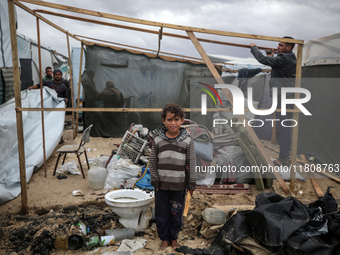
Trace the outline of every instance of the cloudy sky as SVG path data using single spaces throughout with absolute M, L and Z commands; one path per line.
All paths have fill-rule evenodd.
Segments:
M 315 0 L 311 1 L 291 0 L 203 0 L 173 0 L 169 1 L 159 0 L 116 0 L 112 1 L 104 0 L 49 0 L 49 2 L 124 16 L 160 22 L 233 32 L 280 37 L 288 35 L 307 41 L 339 32 L 340 8 L 340 2 L 331 0 Z M 42 14 L 42 15 L 71 33 L 100 39 L 108 41 L 156 50 L 158 49 L 158 36 L 150 34 L 98 25 Z M 67 44 L 65 35 L 42 22 L 40 26 L 42 44 L 51 48 L 67 56 Z M 163 37 L 161 51 L 197 57 L 197 52 L 191 41 L 169 37 Z M 34 40 L 37 38 L 36 25 L 36 19 L 31 15 L 17 7 L 18 21 L 18 32 Z M 220 54 L 238 57 L 251 57 L 249 49 L 227 46 L 220 46 L 204 43 L 203 46 L 208 54 Z M 261 46 L 276 47 L 277 42 L 255 41 L 238 38 L 213 36 L 199 33 L 197 37 L 213 39 L 249 45 L 252 41 Z M 40 6 L 28 4 L 23 2 L 23 4 L 33 9 L 44 9 L 57 12 L 80 16 L 79 14 L 69 13 Z M 131 26 L 137 26 L 135 24 L 103 19 L 101 20 Z M 70 39 L 71 47 L 80 47 L 80 42 Z M 164 32 L 186 34 L 169 29 L 164 29 Z M 138 26 L 142 27 L 159 31 L 157 27 Z M 82 15 L 82 17 L 98 19 L 94 17 Z

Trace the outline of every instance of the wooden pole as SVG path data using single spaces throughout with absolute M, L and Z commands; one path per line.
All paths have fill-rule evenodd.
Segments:
M 298 44 L 297 47 L 297 57 L 296 70 L 296 74 L 295 87 L 300 88 L 301 86 L 301 81 L 302 61 L 302 53 L 303 45 Z M 294 127 L 293 128 L 292 137 L 291 158 L 291 163 L 292 165 L 296 165 L 297 150 L 298 142 L 298 129 L 299 125 L 298 125 Z M 291 171 L 290 176 L 290 188 L 293 194 L 294 194 L 295 190 L 295 171 Z M 298 124 L 299 120 L 299 113 L 294 111 L 293 116 L 294 119 Z M 296 93 L 295 94 L 295 99 L 300 98 L 300 94 Z M 296 104 L 293 109 L 297 109 Z
M 16 28 L 15 9 L 13 0 L 8 0 L 9 23 L 10 27 L 11 47 L 12 58 L 13 72 L 14 85 L 15 101 L 16 112 L 17 132 L 18 145 L 19 163 L 20 173 L 21 195 L 21 201 L 22 205 L 21 212 L 23 214 L 28 214 L 28 204 L 27 187 L 26 176 L 25 157 L 24 140 L 23 125 L 22 112 L 17 110 L 21 107 L 20 79 L 19 66 L 18 54 L 17 41 Z
M 214 66 L 206 53 L 193 32 L 187 31 L 188 36 L 190 37 L 194 45 L 206 64 L 209 69 L 218 83 L 219 84 L 225 84 Z M 254 131 L 250 126 L 246 125 L 245 128 L 248 134 L 249 134 L 259 150 L 261 154 L 266 161 L 269 166 L 270 164 L 273 168 L 275 166 L 274 165 L 261 142 L 258 138 Z M 289 189 L 279 173 L 278 174 L 275 170 L 273 173 L 286 195 L 291 193 Z M 223 91 L 226 95 L 232 106 L 233 104 L 233 98 L 229 90 L 225 89 L 222 89 Z M 237 117 L 239 117 L 241 121 L 245 120 L 245 115 L 241 115 Z
M 73 86 L 73 80 L 72 65 L 71 54 L 69 40 L 69 33 L 67 32 L 66 36 L 67 40 L 68 54 L 68 62 L 70 73 L 70 79 L 71 97 L 71 108 L 75 107 L 74 106 Z M 73 111 L 72 113 L 72 123 L 74 127 L 75 125 L 75 115 Z
M 271 143 L 274 144 L 276 143 L 276 122 L 273 122 L 272 132 L 271 137 Z M 273 119 L 275 119 L 276 112 L 274 112 L 273 115 Z
M 322 190 L 314 177 L 314 174 L 312 172 L 308 172 L 309 177 L 311 182 L 318 197 L 320 198 L 324 196 L 324 194 Z
M 40 82 L 40 90 L 41 106 L 42 110 L 44 108 L 43 101 L 43 87 L 42 72 L 41 53 L 40 31 L 40 26 L 39 19 L 40 18 L 36 17 L 37 31 L 38 49 L 39 70 Z M 45 178 L 47 177 L 46 160 L 46 156 L 45 139 L 44 120 L 44 111 L 41 112 L 42 128 L 42 133 L 43 149 L 44 167 L 44 174 Z
M 77 104 L 77 108 L 78 110 L 76 114 L 76 124 L 74 129 L 74 133 L 73 137 L 75 138 L 77 135 L 78 130 L 79 114 L 80 96 L 81 77 L 82 71 L 83 53 L 84 50 L 83 49 L 84 45 L 82 41 L 81 46 L 80 60 L 79 73 L 78 87 Z

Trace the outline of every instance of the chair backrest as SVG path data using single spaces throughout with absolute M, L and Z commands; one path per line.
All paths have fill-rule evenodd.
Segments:
M 90 131 L 93 125 L 92 123 L 91 125 L 86 128 L 83 132 L 82 138 L 81 141 L 81 145 L 85 145 L 84 144 L 89 142 L 90 138 Z

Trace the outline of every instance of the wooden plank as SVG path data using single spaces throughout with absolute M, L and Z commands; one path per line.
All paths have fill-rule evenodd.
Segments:
M 304 154 L 300 154 L 300 158 L 302 159 L 303 164 L 307 164 L 307 162 L 306 158 Z
M 188 191 L 186 196 L 185 205 L 183 213 L 184 218 L 185 217 L 187 216 L 190 205 L 191 195 L 192 194 Z
M 313 173 L 312 172 L 308 172 L 309 177 L 312 184 L 316 193 L 319 198 L 324 196 L 324 194 L 322 190 L 314 177 Z
M 328 177 L 330 179 L 340 184 L 340 178 L 338 178 L 328 172 L 326 172 L 320 171 L 322 172 L 317 172 L 323 175 Z
M 265 145 L 265 147 L 270 149 L 274 151 L 275 152 L 279 153 L 279 149 L 278 151 L 277 149 L 272 147 L 268 145 Z
M 240 184 L 221 184 L 207 185 L 203 185 L 197 186 L 197 188 L 204 187 L 202 188 L 209 189 L 249 189 L 249 184 L 244 184 L 238 183 Z
M 21 96 L 19 64 L 16 28 L 16 23 L 14 1 L 12 0 L 8 0 L 9 23 L 10 27 L 11 47 L 12 59 L 13 71 L 14 87 L 15 101 L 15 105 L 16 109 L 21 107 Z M 25 152 L 25 148 L 23 127 L 23 123 L 22 112 L 16 111 L 17 134 L 18 146 L 19 162 L 20 174 L 21 196 L 21 202 L 22 206 L 21 211 L 22 214 L 28 214 L 28 199 L 27 190 L 26 175 Z
M 215 185 L 200 186 L 196 186 L 196 191 L 199 191 L 203 193 L 210 194 L 236 194 L 241 193 L 250 194 L 249 184 L 213 184 Z
M 209 194 L 221 194 L 228 195 L 241 194 L 239 193 L 246 194 L 250 194 L 250 190 L 245 190 L 247 189 L 241 190 L 237 189 L 233 190 L 217 189 L 202 189 L 204 188 L 197 189 L 196 187 L 196 191 L 198 191 L 202 193 Z
M 80 107 L 81 111 L 97 112 L 159 112 L 163 109 L 161 108 L 81 108 Z M 20 107 L 15 110 L 22 111 L 79 111 L 79 108 L 66 108 L 68 109 L 62 108 L 44 108 L 43 110 L 40 108 L 24 108 Z M 216 112 L 231 111 L 230 109 L 220 108 L 207 108 L 207 112 Z M 184 108 L 185 113 L 186 112 L 201 112 L 201 108 Z
M 276 123 L 274 120 L 273 124 L 271 138 L 271 143 L 274 144 L 275 144 L 276 140 Z M 275 119 L 276 112 L 274 112 L 273 115 L 273 119 Z
M 215 204 L 211 206 L 213 207 L 211 208 L 221 209 L 219 210 L 228 211 L 233 209 L 242 210 L 253 210 L 255 207 L 255 205 L 245 205 L 229 204 Z
M 297 55 L 296 72 L 295 87 L 300 89 L 301 85 L 301 80 L 302 60 L 302 50 L 303 46 L 301 45 L 296 45 L 298 46 L 297 51 Z M 291 156 L 291 163 L 292 165 L 296 165 L 297 146 L 298 140 L 298 126 L 297 124 L 294 128 L 293 126 L 292 135 Z M 294 195 L 295 187 L 295 171 L 291 171 L 290 176 L 290 189 Z M 298 124 L 299 120 L 299 113 L 294 113 L 293 116 L 294 119 Z M 295 99 L 301 98 L 299 93 L 295 93 Z M 297 109 L 296 104 L 293 108 Z
M 264 40 L 274 41 L 281 42 L 279 41 L 299 44 L 303 44 L 303 40 L 292 39 L 276 37 L 259 35 L 241 33 L 231 32 L 209 29 L 193 27 L 189 26 L 177 25 L 166 23 L 150 21 L 141 19 L 125 17 L 123 16 L 106 13 L 95 11 L 58 4 L 37 0 L 20 0 L 20 2 L 24 2 L 42 6 L 50 7 L 56 9 L 83 14 L 104 18 L 139 24 L 151 26 L 161 27 L 174 29 L 187 31 L 191 32 L 195 32 L 220 35 L 232 37 L 249 38 L 249 39 Z

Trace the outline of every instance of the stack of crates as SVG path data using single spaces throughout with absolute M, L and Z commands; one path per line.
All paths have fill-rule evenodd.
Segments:
M 127 130 L 123 137 L 122 142 L 119 147 L 117 152 L 117 156 L 118 155 L 122 157 L 132 159 L 130 160 L 136 164 L 137 163 L 138 163 L 140 156 L 142 156 L 145 148 L 148 143 L 149 142 L 128 131 Z

